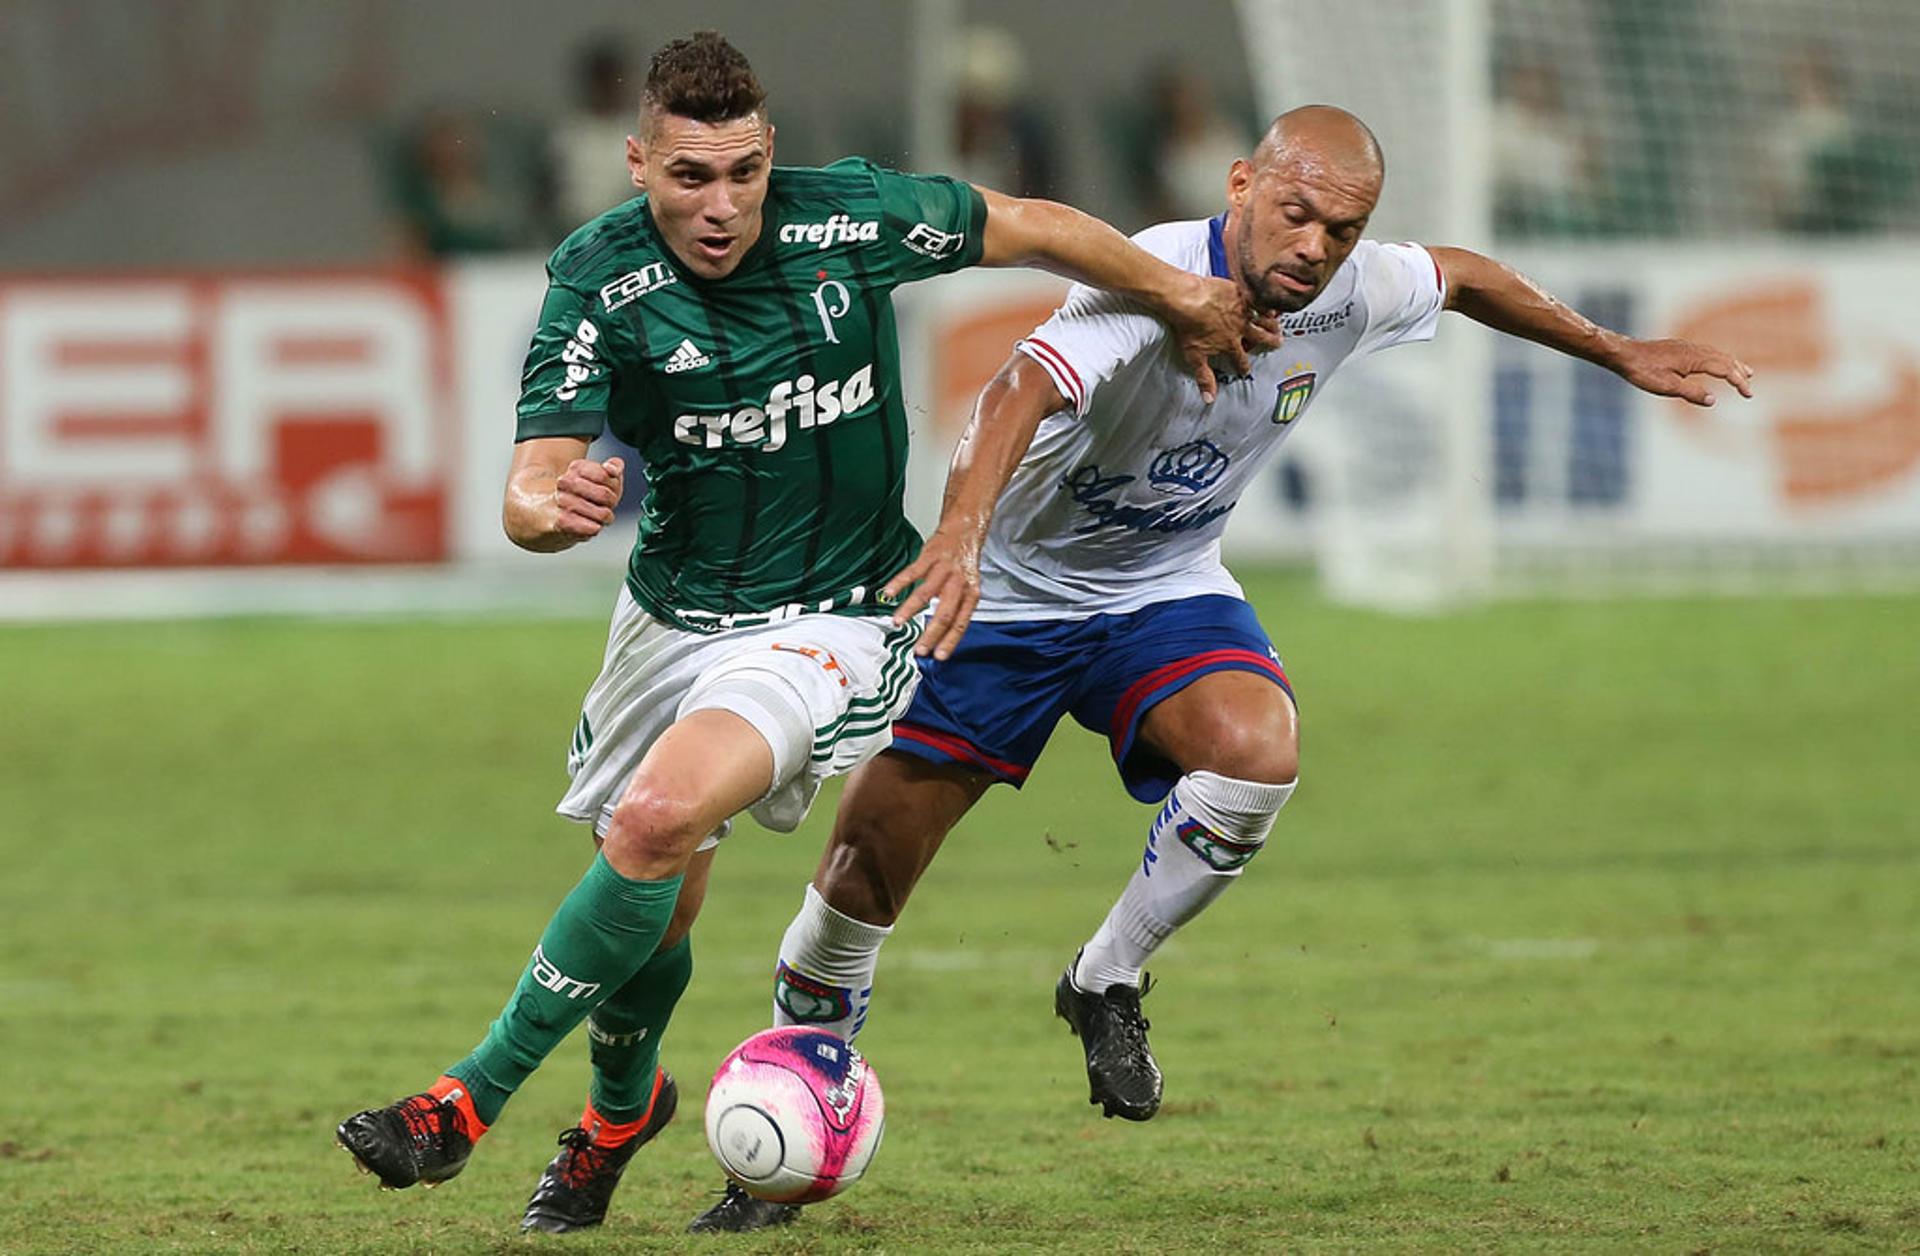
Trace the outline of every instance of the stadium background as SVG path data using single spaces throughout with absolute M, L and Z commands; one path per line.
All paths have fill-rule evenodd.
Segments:
M 1208 212 L 1228 156 L 1279 106 L 1319 99 L 1353 106 L 1383 135 L 1391 171 L 1375 234 L 1487 247 L 1615 326 L 1717 339 L 1755 362 L 1761 397 L 1698 416 L 1636 397 L 1606 374 L 1448 322 L 1438 343 L 1346 371 L 1235 524 L 1233 553 L 1303 695 L 1307 783 L 1250 881 L 1168 950 L 1153 1014 L 1170 1104 L 1151 1127 L 1112 1129 L 1080 1105 L 1077 1052 L 1046 1018 L 1050 978 L 1125 876 L 1146 817 L 1113 787 L 1095 738 L 1064 731 L 1024 795 L 995 796 L 941 860 L 889 954 L 869 1046 L 896 1117 L 872 1184 L 766 1248 L 1910 1248 L 1916 1241 L 1916 856 L 1914 577 L 1920 570 L 1920 10 L 1898 0 L 1051 3 L 572 4 L 14 0 L 0 17 L 0 938 L 0 1250 L 423 1250 L 501 1246 L 548 1137 L 577 1111 L 579 1062 L 563 1047 L 459 1185 L 432 1197 L 371 1198 L 327 1151 L 332 1117 L 404 1088 L 466 1045 L 578 864 L 577 836 L 547 813 L 622 553 L 610 539 L 559 558 L 518 555 L 497 533 L 511 397 L 546 252 L 610 129 L 582 107 L 584 54 L 624 55 L 628 89 L 657 42 L 707 24 L 737 39 L 769 86 L 786 163 L 859 153 L 1072 201 L 1125 226 Z M 769 952 L 825 833 L 821 816 L 792 840 L 743 833 L 723 860 L 669 1062 L 693 1080 L 762 1017 Z M 913 492 L 923 521 L 975 386 L 1060 291 L 1047 278 L 966 275 L 902 294 L 922 429 Z M 685 1120 L 625 1187 L 607 1242 L 666 1246 L 714 1174 Z

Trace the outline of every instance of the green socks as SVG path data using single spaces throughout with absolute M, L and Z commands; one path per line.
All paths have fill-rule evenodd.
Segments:
M 689 982 L 693 969 L 690 936 L 654 955 L 625 985 L 593 1011 L 587 1023 L 593 1074 L 590 1096 L 594 1110 L 610 1122 L 623 1123 L 640 1119 L 649 1107 L 659 1055 L 659 1044 L 676 1003 Z
M 447 1074 L 467 1084 L 479 1119 L 490 1126 L 511 1095 L 554 1048 L 580 1021 L 617 991 L 623 993 L 637 973 L 660 963 L 654 952 L 671 919 L 683 878 L 678 875 L 658 881 L 635 881 L 622 876 L 599 854 L 581 881 L 563 901 L 547 927 L 519 984 L 482 1042 Z M 690 948 L 682 946 L 685 971 L 669 993 L 663 984 L 657 1022 L 662 1027 L 691 970 Z M 657 1053 L 658 1028 L 648 1033 L 650 1051 Z

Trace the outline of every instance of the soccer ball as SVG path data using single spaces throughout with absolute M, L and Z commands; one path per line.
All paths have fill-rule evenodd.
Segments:
M 725 1058 L 713 1078 L 705 1108 L 705 1128 L 709 1147 L 729 1177 L 754 1197 L 769 1201 L 798 1204 L 825 1200 L 861 1179 L 882 1139 L 885 1106 L 879 1081 L 862 1055 L 841 1037 L 820 1029 L 797 1026 L 765 1030 L 747 1039 Z

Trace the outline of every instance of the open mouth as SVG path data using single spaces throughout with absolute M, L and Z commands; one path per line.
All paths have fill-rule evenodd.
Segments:
M 735 237 L 728 235 L 703 235 L 695 238 L 694 243 L 701 256 L 713 261 L 724 260 L 729 253 L 735 241 Z

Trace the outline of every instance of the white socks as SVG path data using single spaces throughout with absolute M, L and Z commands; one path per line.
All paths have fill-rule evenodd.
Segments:
M 1102 992 L 1114 984 L 1138 986 L 1145 961 L 1174 932 L 1221 895 L 1263 845 L 1279 812 L 1295 789 L 1295 782 L 1277 785 L 1240 780 L 1198 770 L 1179 779 L 1150 829 L 1142 861 L 1099 929 L 1083 949 L 1074 972 L 1073 983 L 1084 992 Z
M 833 909 L 810 883 L 801 909 L 790 924 L 781 942 L 774 994 L 774 1025 L 781 1026 L 804 1024 L 825 1029 L 851 1041 L 864 1024 L 880 948 L 891 932 L 891 927 L 866 924 Z

